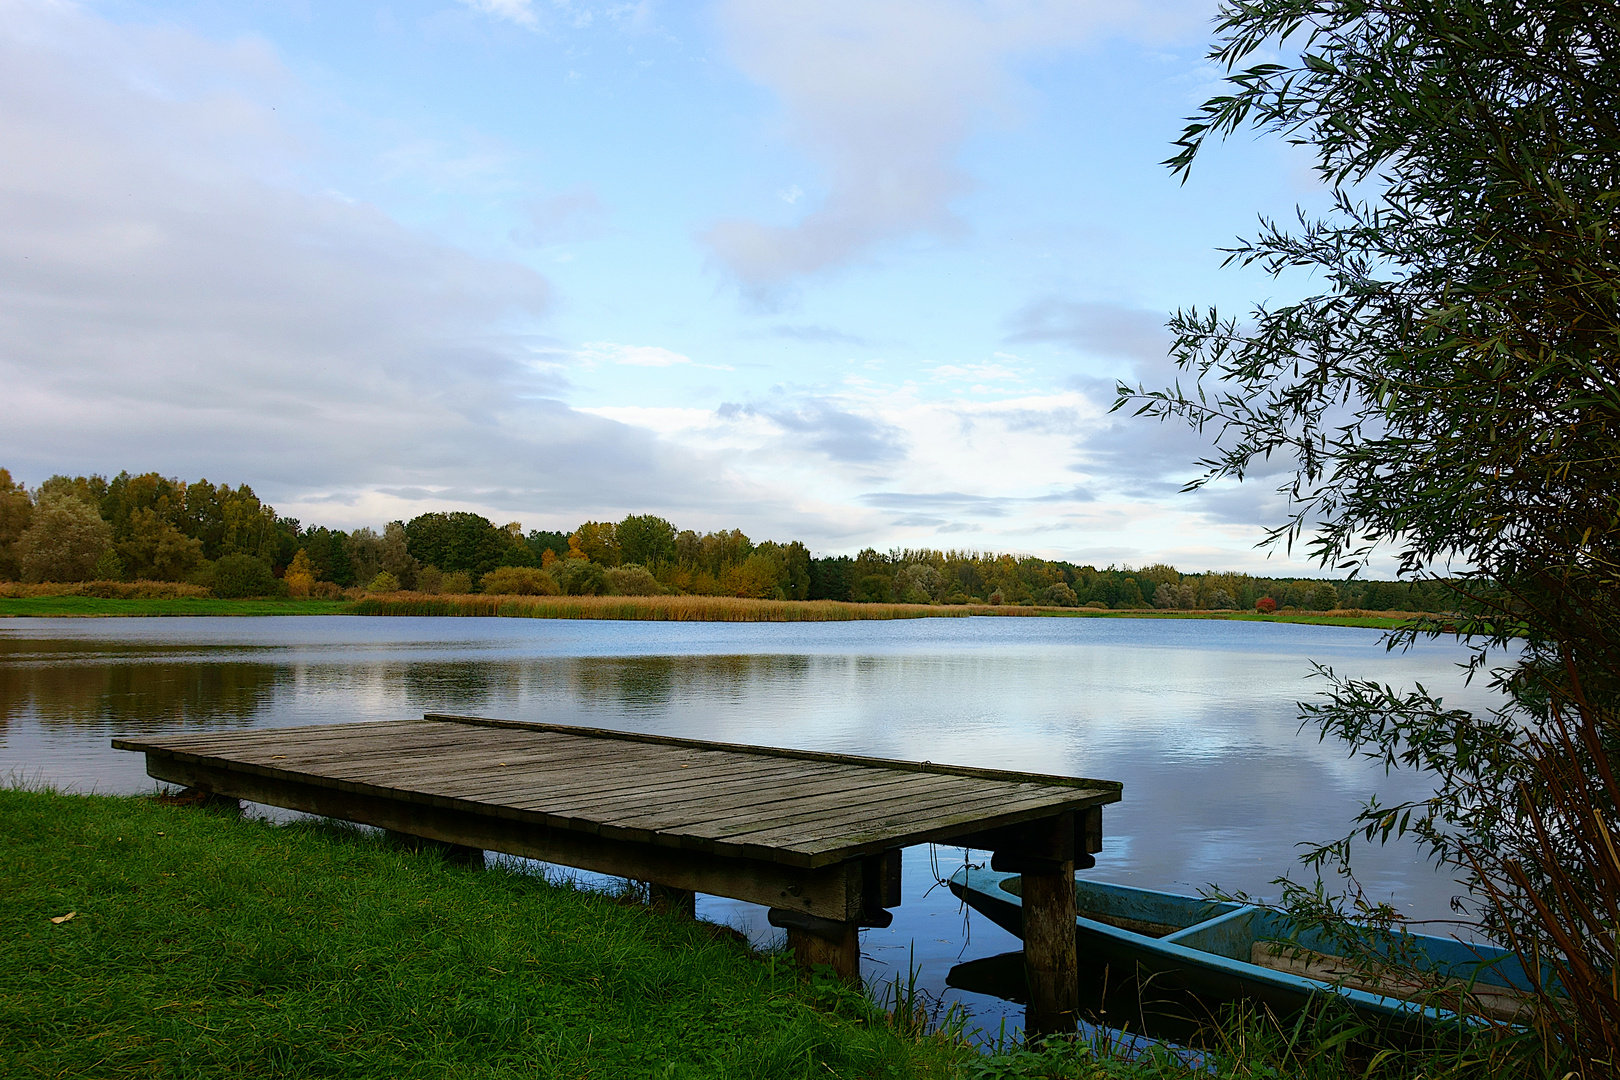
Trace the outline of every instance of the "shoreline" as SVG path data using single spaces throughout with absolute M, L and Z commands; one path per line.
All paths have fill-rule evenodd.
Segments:
M 649 597 L 604 596 L 582 597 L 391 594 L 354 601 L 274 598 L 232 600 L 197 596 L 128 598 L 65 595 L 0 598 L 0 618 L 133 617 L 268 617 L 292 615 L 328 615 L 582 619 L 624 621 L 761 622 L 823 622 L 973 617 L 1024 618 L 1112 618 L 1268 622 L 1380 629 L 1392 629 L 1424 613 L 1353 610 L 1279 612 L 1271 615 L 1231 610 L 1100 609 L 973 604 L 966 605 L 863 603 L 821 600 L 783 601 L 688 595 Z

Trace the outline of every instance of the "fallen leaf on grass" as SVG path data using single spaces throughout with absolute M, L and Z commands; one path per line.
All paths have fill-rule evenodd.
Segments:
M 54 924 L 62 924 L 74 918 L 78 912 L 71 911 L 66 914 L 61 916 L 51 918 L 50 921 Z

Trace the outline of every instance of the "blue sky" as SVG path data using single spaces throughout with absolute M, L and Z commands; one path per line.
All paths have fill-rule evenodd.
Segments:
M 1222 244 L 1323 195 L 1300 152 L 1243 134 L 1210 152 L 1183 186 L 1160 165 L 1186 117 L 1220 82 L 1204 58 L 1215 7 L 1206 3 L 746 2 L 590 5 L 530 0 L 426 0 L 398 4 L 0 2 L 0 352 L 6 403 L 0 462 L 32 484 L 53 473 L 131 469 L 249 483 L 284 514 L 350 528 L 452 507 L 546 529 L 649 511 L 696 530 L 739 527 L 755 538 L 802 539 L 820 554 L 896 545 L 1011 550 L 1089 562 L 1303 572 L 1308 564 L 1254 551 L 1263 524 L 1281 519 L 1272 476 L 1191 496 L 1176 492 L 1205 448 L 1192 433 L 1107 413 L 1114 379 L 1168 382 L 1163 319 L 1180 304 L 1241 309 L 1306 285 L 1220 267 Z

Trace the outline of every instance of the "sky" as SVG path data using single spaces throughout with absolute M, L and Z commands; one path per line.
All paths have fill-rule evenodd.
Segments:
M 677 4 L 504 0 L 93 2 L 0 0 L 0 463 L 22 481 L 119 469 L 250 485 L 282 514 L 343 529 L 458 508 L 544 530 L 650 512 L 697 531 L 738 527 L 755 539 L 802 540 L 818 555 L 905 546 L 1018 552 L 1094 564 L 1308 574 L 1304 558 L 1254 547 L 1284 515 L 1275 473 L 1185 494 L 1208 437 L 1110 410 L 1116 380 L 1169 386 L 1165 319 L 1185 305 L 1241 312 L 1309 285 L 1221 266 L 1223 245 L 1325 197 L 1301 150 L 1243 132 L 1205 152 L 1185 185 L 1162 165 L 1188 115 L 1221 84 L 1206 56 L 1216 7 L 1207 1 L 728 0 Z

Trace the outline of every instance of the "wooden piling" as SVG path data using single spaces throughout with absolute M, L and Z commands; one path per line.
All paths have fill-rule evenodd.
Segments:
M 787 928 L 788 941 L 798 967 L 809 972 L 819 966 L 829 967 L 838 979 L 857 988 L 861 985 L 858 925 L 852 921 L 839 924 L 835 936 L 792 927 Z
M 1026 1012 L 1026 1036 L 1033 1038 L 1076 1031 L 1079 998 L 1073 861 L 1061 861 L 1050 869 L 1025 870 L 1022 875 L 1022 901 L 1025 972 L 1029 996 Z

